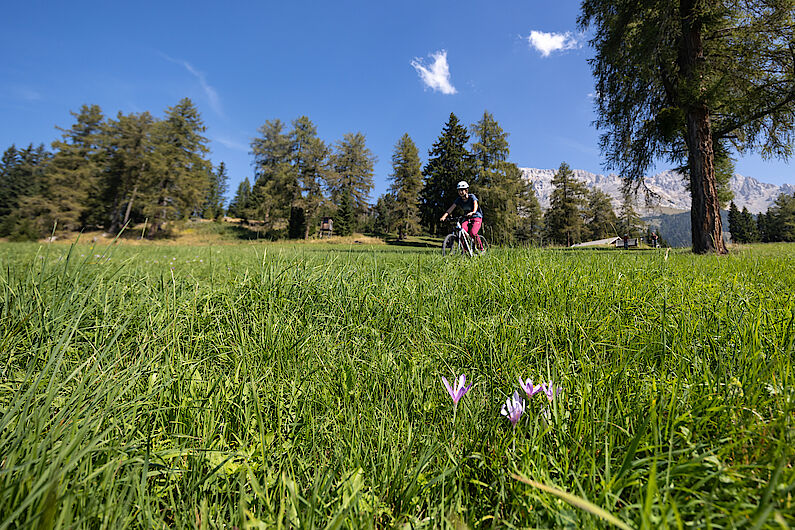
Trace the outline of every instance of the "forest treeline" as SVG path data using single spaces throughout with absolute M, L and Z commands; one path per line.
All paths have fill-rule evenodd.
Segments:
M 491 114 L 485 111 L 480 120 L 466 128 L 452 113 L 422 166 L 417 147 L 407 133 L 394 144 L 389 190 L 370 205 L 376 159 L 361 132 L 349 133 L 333 144 L 322 140 L 310 118 L 302 116 L 287 124 L 278 119 L 266 121 L 250 144 L 254 179 L 244 178 L 225 209 L 229 177 L 223 161 L 215 167 L 210 163 L 206 128 L 195 105 L 187 97 L 157 118 L 146 112 L 106 117 L 98 105 L 85 105 L 74 115 L 75 121 L 48 150 L 44 145 L 6 148 L 0 163 L 0 235 L 16 240 L 37 239 L 53 232 L 101 229 L 117 234 L 124 226 L 144 224 L 148 237 L 168 235 L 175 222 L 192 218 L 219 219 L 227 215 L 258 226 L 265 238 L 308 238 L 315 234 L 323 217 L 333 217 L 335 233 L 345 236 L 357 231 L 404 236 L 422 234 L 440 235 L 450 228 L 440 224 L 439 217 L 456 199 L 456 182 L 466 179 L 485 211 L 487 236 L 495 243 L 570 244 L 624 234 L 639 235 L 647 229 L 635 210 L 633 194 L 626 192 L 617 212 L 609 196 L 597 188 L 589 191 L 563 162 L 554 177 L 550 208 L 543 212 L 533 189 L 516 164 L 511 162 L 508 135 Z M 788 230 L 775 228 L 786 215 L 770 214 L 762 217 L 759 239 L 771 241 Z
M 745 206 L 741 211 L 732 201 L 729 208 L 728 216 L 729 228 L 734 242 L 739 243 L 766 242 L 795 242 L 795 194 L 781 193 L 766 212 L 761 212 L 755 218 Z

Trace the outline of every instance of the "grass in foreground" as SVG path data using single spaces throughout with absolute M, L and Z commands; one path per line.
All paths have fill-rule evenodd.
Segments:
M 608 523 L 554 490 L 585 500 L 631 527 L 785 528 L 794 524 L 793 342 L 795 338 L 795 248 L 751 248 L 722 259 L 678 253 L 620 253 L 520 250 L 497 250 L 477 260 L 444 260 L 433 251 L 380 246 L 251 245 L 235 247 L 67 247 L 7 244 L 0 247 L 2 312 L 0 319 L 0 528 L 387 527 L 605 527 Z M 514 430 L 498 411 L 521 377 L 556 381 L 564 390 L 551 404 L 536 396 Z M 440 379 L 462 373 L 474 384 L 455 414 Z M 545 491 L 511 475 L 540 483 Z

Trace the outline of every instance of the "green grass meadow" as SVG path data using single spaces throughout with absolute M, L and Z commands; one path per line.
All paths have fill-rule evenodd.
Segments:
M 250 244 L 208 246 L 0 244 L 0 528 L 605 528 L 611 525 L 599 508 L 630 528 L 795 528 L 795 245 L 738 248 L 728 257 L 696 256 L 686 252 L 495 249 L 477 259 L 443 259 L 436 249 L 382 245 Z M 542 393 L 526 401 L 526 411 L 514 429 L 499 409 L 519 386 L 519 377 L 553 382 L 564 389 L 551 403 Z M 463 374 L 474 384 L 453 413 L 453 404 L 440 380 Z

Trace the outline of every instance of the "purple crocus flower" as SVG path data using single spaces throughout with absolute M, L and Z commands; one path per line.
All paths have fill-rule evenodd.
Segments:
M 442 379 L 447 391 L 451 397 L 454 403 L 454 406 L 456 406 L 462 397 L 468 392 L 472 385 L 465 386 L 466 380 L 466 376 L 462 374 L 458 379 L 454 388 L 443 375 Z
M 510 396 L 506 401 L 501 410 L 501 414 L 508 417 L 514 427 L 521 417 L 524 411 L 525 405 L 524 401 L 516 390 L 511 398 Z
M 520 382 L 520 386 L 527 394 L 528 398 L 532 398 L 536 393 L 540 392 L 543 388 L 543 384 L 540 384 L 534 387 L 532 379 L 527 379 L 526 381 L 522 381 L 521 376 L 519 380 Z
M 555 387 L 551 381 L 546 384 L 542 383 L 541 388 L 544 392 L 551 403 L 555 396 L 562 392 L 563 388 L 561 387 Z

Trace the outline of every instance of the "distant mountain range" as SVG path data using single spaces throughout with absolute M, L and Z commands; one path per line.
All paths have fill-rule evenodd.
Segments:
M 643 212 L 652 212 L 671 213 L 675 210 L 686 211 L 690 209 L 690 193 L 686 190 L 684 181 L 681 174 L 668 170 L 646 178 L 646 185 L 659 196 L 653 208 L 645 209 L 643 197 L 639 197 L 637 210 Z M 787 184 L 780 186 L 760 182 L 753 178 L 735 174 L 729 182 L 734 194 L 734 202 L 739 209 L 747 207 L 750 212 L 755 214 L 766 211 L 781 193 L 795 194 L 795 185 Z M 605 175 L 592 173 L 582 170 L 573 170 L 575 177 L 584 182 L 589 189 L 597 187 L 612 197 L 615 209 L 621 204 L 621 178 L 616 174 Z M 522 168 L 523 178 L 530 180 L 543 208 L 548 208 L 553 187 L 552 180 L 557 170 L 548 169 Z

